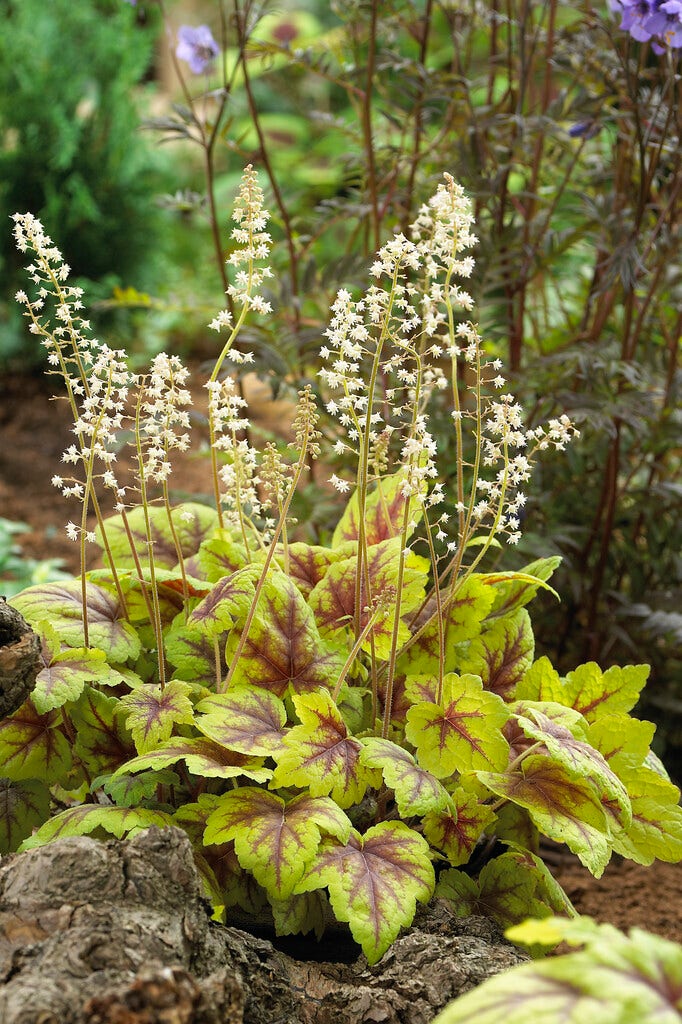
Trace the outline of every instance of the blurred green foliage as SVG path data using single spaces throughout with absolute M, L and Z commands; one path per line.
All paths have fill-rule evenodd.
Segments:
M 16 538 L 30 529 L 24 524 L 0 518 L 0 595 L 6 598 L 12 597 L 31 585 L 69 578 L 70 574 L 63 571 L 61 559 L 52 559 L 36 560 L 25 553 Z

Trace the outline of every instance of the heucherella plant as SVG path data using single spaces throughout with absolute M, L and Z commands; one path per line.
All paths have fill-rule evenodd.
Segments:
M 536 652 L 527 605 L 555 570 L 557 559 L 539 559 L 521 572 L 485 571 L 490 547 L 518 540 L 526 483 L 540 452 L 563 448 L 577 432 L 565 416 L 531 431 L 468 315 L 473 302 L 458 282 L 472 273 L 473 220 L 469 201 L 448 174 L 406 235 L 398 234 L 379 249 L 365 293 L 338 292 L 321 355 L 322 414 L 309 387 L 300 391 L 288 449 L 251 446 L 244 400 L 223 365 L 250 361 L 238 337 L 248 316 L 267 315 L 267 214 L 253 168 L 246 168 L 235 214 L 230 305 L 211 325 L 227 337 L 207 385 L 215 507 L 193 502 L 173 506 L 168 485 L 173 453 L 189 445 L 187 371 L 175 356 L 159 355 L 146 375 L 131 374 L 123 355 L 92 339 L 60 255 L 31 215 L 16 216 L 17 245 L 29 253 L 37 297 L 17 296 L 63 382 L 74 416 L 75 440 L 63 457 L 71 472 L 53 481 L 80 510 L 66 529 L 80 545 L 80 578 L 27 588 L 12 601 L 42 637 L 43 665 L 31 698 L 0 726 L 0 754 L 4 771 L 0 848 L 31 848 L 68 834 L 129 836 L 151 825 L 182 827 L 191 838 L 206 890 L 220 919 L 239 912 L 268 920 L 279 934 L 322 932 L 334 920 L 348 926 L 370 962 L 377 961 L 435 892 L 464 914 L 484 912 L 508 926 L 526 917 L 572 912 L 569 902 L 538 855 L 541 834 L 567 845 L 597 877 L 615 852 L 645 864 L 682 858 L 680 796 L 649 747 L 655 727 L 629 717 L 647 677 L 647 666 L 601 669 L 591 662 L 562 677 Z M 322 451 L 323 431 L 335 454 L 331 485 L 350 495 L 328 546 L 297 540 L 290 509 L 296 489 Z M 429 420 L 431 401 L 450 400 L 458 465 L 453 496 L 443 493 Z M 115 452 L 131 437 L 137 466 L 132 480 L 119 478 Z M 105 518 L 97 497 L 102 485 L 112 491 L 116 513 Z M 103 569 L 87 560 L 93 543 L 102 552 Z

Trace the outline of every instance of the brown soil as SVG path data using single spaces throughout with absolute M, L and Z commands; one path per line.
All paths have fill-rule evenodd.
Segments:
M 34 558 L 61 557 L 67 570 L 77 571 L 77 547 L 65 537 L 64 523 L 74 516 L 75 505 L 69 506 L 51 483 L 52 476 L 60 471 L 61 454 L 71 441 L 68 409 L 65 402 L 50 400 L 50 382 L 42 377 L 9 376 L 0 380 L 0 517 L 29 524 L 30 532 L 20 536 L 24 552 Z M 601 879 L 595 880 L 576 861 L 564 860 L 552 869 L 579 911 L 623 928 L 639 926 L 682 943 L 682 865 L 658 864 L 646 868 L 626 862 L 611 864 Z M 280 432 L 290 421 L 290 408 L 281 403 L 269 403 L 267 387 L 251 384 L 249 410 L 252 420 L 264 431 Z M 177 499 L 211 493 L 207 459 L 194 456 L 185 458 L 172 477 Z

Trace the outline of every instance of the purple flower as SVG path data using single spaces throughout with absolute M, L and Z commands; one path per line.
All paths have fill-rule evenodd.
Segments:
M 179 60 L 187 61 L 193 74 L 200 74 L 209 69 L 214 59 L 220 52 L 219 46 L 214 39 L 208 26 L 202 25 L 195 27 L 184 25 L 178 29 L 178 44 L 176 50 L 176 55 Z
M 623 16 L 619 27 L 628 32 L 636 41 L 645 42 L 651 40 L 654 51 L 661 54 L 667 48 L 682 48 L 682 0 L 609 0 L 610 8 Z

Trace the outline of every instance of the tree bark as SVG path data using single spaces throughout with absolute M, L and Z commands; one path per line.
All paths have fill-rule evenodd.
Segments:
M 150 829 L 127 841 L 100 842 L 88 837 L 68 837 L 41 848 L 6 857 L 0 865 L 0 1021 L 4 1024 L 396 1024 L 427 1024 L 448 1001 L 492 975 L 527 958 L 505 940 L 492 922 L 482 918 L 457 919 L 445 903 L 433 901 L 373 968 L 361 954 L 351 963 L 334 962 L 339 947 L 333 938 L 310 944 L 311 959 L 289 956 L 267 940 L 210 921 L 187 836 L 178 829 Z
M 0 597 L 0 719 L 10 715 L 21 706 L 33 690 L 40 667 L 40 640 L 20 614 Z

